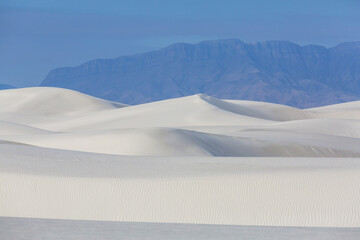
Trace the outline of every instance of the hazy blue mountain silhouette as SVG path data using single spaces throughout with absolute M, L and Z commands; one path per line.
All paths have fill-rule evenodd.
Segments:
M 284 104 L 304 108 L 360 99 L 360 42 L 343 43 L 331 48 L 314 45 L 301 46 L 287 41 L 273 41 L 246 43 L 239 40 L 218 40 L 214 41 L 206 41 L 195 44 L 178 43 L 159 50 L 130 56 L 124 56 L 113 59 L 98 59 L 90 61 L 76 67 L 59 68 L 51 71 L 41 85 L 68 88 L 98 97 L 130 104 L 135 104 L 199 93 L 204 93 L 218 98 L 257 100 Z
M 0 90 L 11 89 L 16 88 L 12 86 L 7 84 L 1 84 L 0 82 Z

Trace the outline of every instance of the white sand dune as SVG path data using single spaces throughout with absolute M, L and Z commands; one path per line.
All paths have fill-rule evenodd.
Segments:
M 0 106 L 1 112 L 6 112 L 35 115 L 76 115 L 81 113 L 120 108 L 128 105 L 107 101 L 86 95 L 72 90 L 47 87 L 35 87 L 33 88 L 28 88 L 5 90 L 0 91 Z
M 4 121 L 0 121 L 0 136 L 1 134 L 3 138 L 5 136 L 24 135 L 33 135 L 48 134 L 53 132 L 25 125 L 14 123 Z
M 220 100 L 203 94 L 133 106 L 128 106 L 99 99 L 76 92 L 57 88 L 27 88 L 0 91 L 0 216 L 95 220 L 190 223 L 287 226 L 360 227 L 360 109 L 359 102 L 354 102 L 304 110 L 276 104 L 235 100 Z
M 74 133 L 54 134 L 51 136 L 46 135 L 30 136 L 15 136 L 3 137 L 3 139 L 15 142 L 25 143 L 44 147 L 100 153 L 143 156 L 264 156 L 271 155 L 264 149 L 273 145 L 257 141 L 252 141 L 247 139 L 197 132 L 193 131 L 169 128 L 147 128 L 145 129 L 123 129 L 99 132 L 86 132 Z M 284 150 L 279 150 L 277 154 L 287 154 L 288 150 L 284 148 Z
M 45 149 L 27 146 L 0 144 L 1 179 L 0 184 L 0 211 L 2 216 L 68 219 L 85 219 L 119 221 L 193 223 L 245 225 L 351 227 L 360 227 L 359 197 L 360 171 L 360 163 L 359 159 L 343 158 L 229 158 L 200 157 L 177 158 L 125 157 L 113 155 L 104 155 Z
M 224 102 L 228 102 L 248 110 L 250 112 L 252 112 L 252 116 L 260 118 L 272 120 L 277 121 L 285 121 L 305 119 L 312 118 L 313 114 L 307 111 L 304 111 L 296 108 L 278 104 L 262 102 L 253 101 L 237 100 L 221 100 Z
M 301 133 L 318 134 L 337 136 L 349 137 L 356 138 L 360 138 L 360 121 L 349 119 L 308 119 L 306 120 L 300 120 L 283 122 L 277 123 L 267 126 L 256 128 L 250 128 L 246 129 L 254 131 L 256 130 L 283 131 L 288 131 Z
M 316 108 L 308 109 L 308 113 L 309 112 L 320 117 L 326 118 L 345 119 L 354 119 L 359 120 L 360 118 L 360 101 L 352 101 L 354 102 L 350 102 L 337 104 L 326 106 Z
M 236 240 L 240 239 L 263 240 L 300 240 L 309 239 L 310 235 L 312 240 L 358 240 L 360 235 L 360 229 L 356 228 L 330 228 L 308 227 L 290 227 L 268 226 L 251 226 L 229 225 L 198 224 L 157 223 L 106 221 L 63 220 L 53 219 L 18 218 L 4 217 L 0 217 L 0 236 L 8 240 L 36 240 L 43 239 L 45 235 L 47 240 L 77 240 L 81 239 L 92 240 L 111 240 L 118 239 L 121 235 L 121 239 L 142 240 L 146 239 L 167 240 L 190 240 L 194 239 L 199 240 Z M 149 239 L 144 237 L 149 235 Z
M 224 135 L 170 128 L 146 128 L 144 129 L 123 129 L 109 130 L 98 132 L 89 131 L 85 132 L 65 133 L 61 133 L 48 135 L 2 136 L 3 140 L 51 148 L 110 154 L 142 156 L 228 156 L 249 157 L 253 156 L 274 157 L 360 157 L 360 139 L 322 135 L 301 134 L 283 131 L 243 131 L 237 132 L 237 136 L 228 136 Z

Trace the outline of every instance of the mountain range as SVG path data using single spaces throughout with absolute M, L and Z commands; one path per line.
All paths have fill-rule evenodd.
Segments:
M 16 88 L 12 86 L 11 85 L 5 84 L 0 83 L 0 90 L 11 89 Z
M 360 42 L 342 43 L 334 47 L 328 48 L 317 45 L 309 45 L 301 46 L 288 41 L 271 41 L 246 43 L 236 39 L 224 40 L 204 41 L 196 44 L 178 43 L 159 50 L 128 56 L 123 56 L 113 59 L 95 59 L 75 67 L 64 67 L 51 70 L 40 86 L 60 87 L 71 89 L 97 97 L 129 104 L 135 104 L 201 93 L 224 99 L 239 99 L 263 101 L 288 105 L 301 108 L 313 107 L 355 100 L 360 100 Z

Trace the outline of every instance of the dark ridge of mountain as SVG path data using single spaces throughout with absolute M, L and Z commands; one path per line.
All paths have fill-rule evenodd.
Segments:
M 0 82 L 0 90 L 11 89 L 15 88 L 16 87 L 6 84 L 1 84 Z
M 49 73 L 40 86 L 64 87 L 106 99 L 129 104 L 135 104 L 198 93 L 202 93 L 225 99 L 241 99 L 263 101 L 284 104 L 302 108 L 318 106 L 360 99 L 360 42 L 343 43 L 331 48 L 314 45 L 301 46 L 288 41 L 273 41 L 246 43 L 236 39 L 224 40 L 206 41 L 195 44 L 178 43 L 159 50 L 128 56 L 119 57 L 114 59 L 96 59 L 75 67 L 58 68 Z

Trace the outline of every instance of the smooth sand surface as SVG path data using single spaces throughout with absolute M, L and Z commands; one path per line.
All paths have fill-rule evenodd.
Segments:
M 266 158 L 162 157 L 132 157 L 96 154 L 56 150 L 10 144 L 0 144 L 1 179 L 0 184 L 1 216 L 70 219 L 148 222 L 195 223 L 210 224 L 285 226 L 354 227 L 360 227 L 360 193 L 359 189 L 360 179 L 360 160 L 351 158 Z
M 356 116 L 360 110 L 358 102 L 349 103 L 315 109 L 303 110 L 276 104 L 235 100 L 221 100 L 202 94 L 133 106 L 127 106 L 91 97 L 74 91 L 56 88 L 26 88 L 0 91 L 0 139 L 15 142 L 50 148 L 121 155 L 146 156 L 187 156 L 290 157 L 360 157 L 360 123 Z M 333 114 L 347 112 L 347 119 L 329 118 L 328 113 L 329 108 Z
M 128 106 L 91 97 L 74 91 L 55 88 L 27 88 L 0 91 L 0 216 L 16 217 L 141 222 L 191 223 L 270 226 L 345 227 L 360 227 L 360 141 L 359 102 L 354 102 L 306 110 L 275 104 L 248 101 L 216 99 L 202 94 L 133 106 Z
M 143 240 L 147 239 L 166 240 L 188 240 L 192 239 L 203 240 L 213 240 L 217 239 L 232 240 L 244 239 L 259 240 L 342 240 L 358 240 L 360 237 L 360 228 L 319 228 L 297 227 L 272 227 L 221 225 L 183 224 L 161 223 L 143 223 L 121 222 L 91 221 L 79 221 L 65 220 L 43 219 L 10 218 L 0 217 L 0 235 L 8 240 L 101 240 L 124 239 Z

